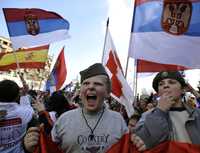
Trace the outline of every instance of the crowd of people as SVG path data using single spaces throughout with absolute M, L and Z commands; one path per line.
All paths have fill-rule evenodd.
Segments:
M 129 118 L 123 106 L 110 96 L 112 85 L 111 81 L 103 65 L 98 62 L 80 72 L 81 79 L 80 81 L 81 85 L 80 89 L 72 92 L 66 92 L 62 90 L 53 92 L 51 95 L 47 92 L 29 90 L 24 79 L 20 76 L 23 82 L 24 88 L 20 88 L 13 80 L 0 80 L 0 153 L 33 153 L 39 142 L 39 132 L 42 126 L 46 135 L 50 137 L 53 142 L 65 153 L 105 153 L 114 144 L 118 142 L 123 135 L 130 133 L 130 139 L 131 145 L 135 145 L 139 151 L 144 151 L 152 148 L 163 142 L 170 140 L 192 144 L 200 145 L 200 111 L 199 107 L 200 97 L 200 93 L 185 81 L 181 73 L 177 71 L 169 72 L 159 72 L 153 80 L 152 85 L 156 93 L 148 95 L 146 94 L 138 95 L 136 99 L 133 99 L 134 114 Z M 194 96 L 187 96 L 187 92 Z

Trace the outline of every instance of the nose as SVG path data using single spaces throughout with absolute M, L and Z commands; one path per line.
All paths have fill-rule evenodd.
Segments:
M 167 84 L 166 82 L 163 86 L 164 89 L 169 88 L 168 82 Z
M 88 89 L 93 90 L 94 89 L 94 85 L 95 84 L 91 83 L 88 85 Z

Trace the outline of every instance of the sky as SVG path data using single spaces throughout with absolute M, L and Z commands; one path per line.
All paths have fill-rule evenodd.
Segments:
M 132 19 L 133 11 L 133 0 L 70 0 L 39 0 L 41 1 L 33 0 L 1 0 L 0 8 L 37 8 L 43 9 L 55 12 L 59 14 L 64 18 L 69 21 L 70 25 L 69 34 L 70 38 L 61 42 L 52 44 L 50 48 L 49 54 L 54 56 L 53 64 L 56 59 L 61 48 L 65 45 L 65 59 L 66 61 L 68 74 L 67 75 L 66 84 L 73 80 L 78 79 L 80 71 L 97 62 L 101 62 L 102 55 L 105 36 L 107 18 L 109 17 L 110 21 L 109 28 L 120 60 L 122 65 L 123 70 L 125 71 L 128 51 L 130 35 Z M 140 93 L 145 87 L 148 92 L 152 90 L 151 85 L 152 79 L 155 75 L 151 75 L 148 77 L 141 77 L 138 81 L 138 89 Z M 0 11 L 0 36 L 9 37 L 2 9 Z M 133 86 L 132 80 L 133 78 L 133 69 L 129 66 L 127 79 L 131 87 Z M 192 84 L 194 85 L 198 82 L 198 78 L 194 78 L 193 74 L 193 80 Z M 129 63 L 133 63 L 130 59 Z M 200 74 L 198 71 L 197 74 L 198 76 Z

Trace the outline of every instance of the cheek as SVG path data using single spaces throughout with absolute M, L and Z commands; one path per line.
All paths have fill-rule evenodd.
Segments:
M 107 91 L 108 90 L 104 89 L 99 91 L 99 95 L 100 95 L 104 97 L 108 97 L 109 96 Z
M 174 94 L 177 96 L 181 96 L 183 92 L 181 89 L 178 89 L 174 91 Z
M 162 95 L 165 91 L 164 92 L 163 88 L 158 88 L 158 96 L 162 96 Z
M 85 95 L 86 91 L 84 88 L 81 88 L 80 90 L 80 94 L 79 94 L 81 98 Z

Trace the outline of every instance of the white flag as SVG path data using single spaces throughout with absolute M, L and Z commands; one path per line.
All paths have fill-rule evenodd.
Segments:
M 124 105 L 127 112 L 127 114 L 129 117 L 133 114 L 134 110 L 132 104 L 134 99 L 133 92 L 125 78 L 123 72 L 119 59 L 117 55 L 115 47 L 110 34 L 109 29 L 106 36 L 105 44 L 105 48 L 103 56 L 103 64 L 105 67 L 109 75 L 112 82 L 112 91 L 111 96 L 114 98 L 123 105 Z

